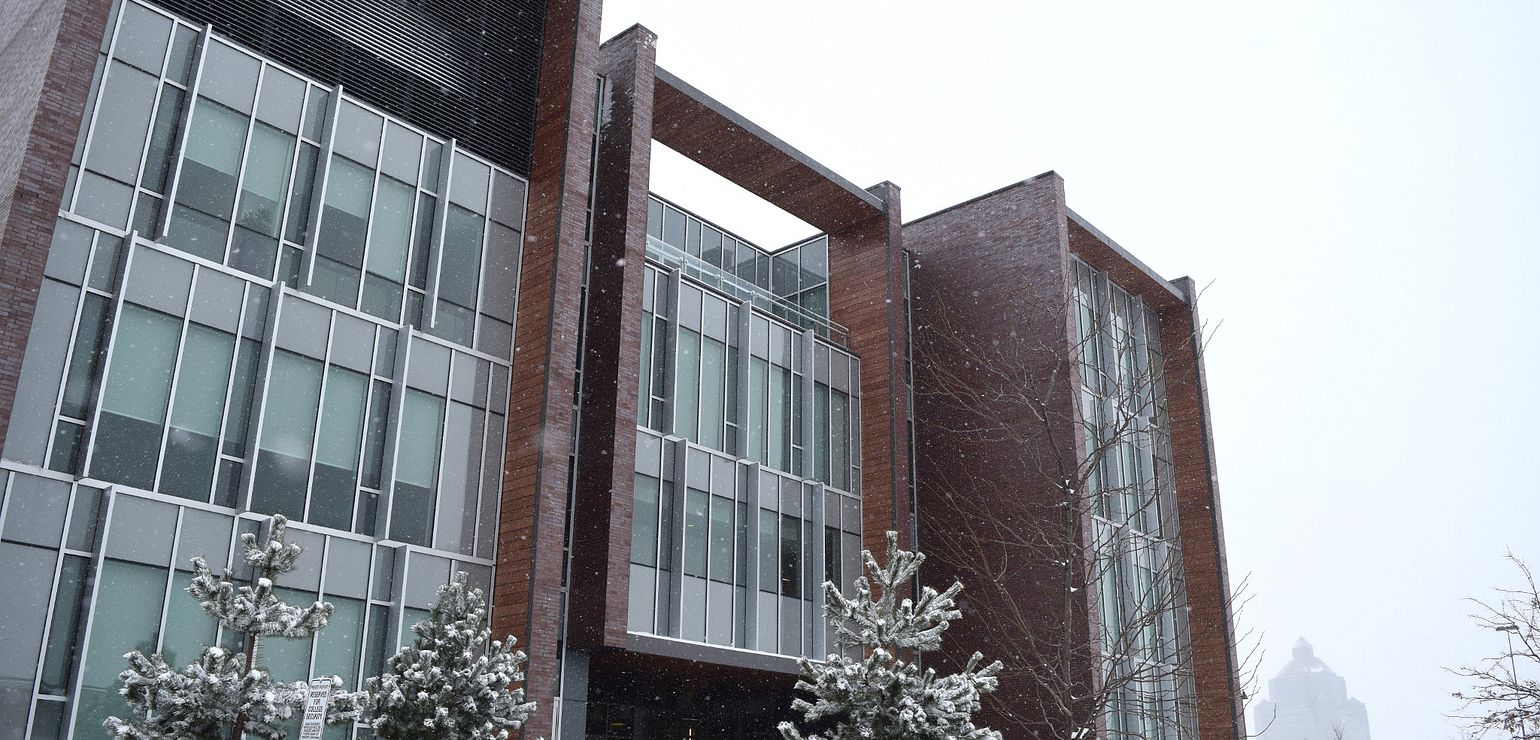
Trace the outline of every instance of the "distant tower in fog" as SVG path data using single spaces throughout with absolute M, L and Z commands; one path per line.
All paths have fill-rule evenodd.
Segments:
M 1371 740 L 1365 704 L 1347 696 L 1345 681 L 1316 656 L 1310 643 L 1302 638 L 1294 644 L 1292 660 L 1269 683 L 1269 699 L 1258 702 L 1254 712 L 1254 730 L 1259 731 L 1259 740 L 1356 740 Z

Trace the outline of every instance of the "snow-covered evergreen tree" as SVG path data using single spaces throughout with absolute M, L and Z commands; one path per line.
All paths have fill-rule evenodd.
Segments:
M 233 652 L 217 646 L 204 647 L 197 661 L 178 671 L 157 654 L 147 656 L 137 650 L 126 655 L 131 667 L 120 674 L 123 695 L 131 708 L 130 718 L 109 717 L 103 725 L 117 737 L 138 740 L 182 739 L 215 740 L 227 734 L 237 740 L 243 733 L 270 740 L 286 737 L 282 725 L 304 707 L 308 682 L 274 682 L 260 661 L 260 645 L 265 638 L 308 638 L 325 626 L 334 607 L 320 601 L 303 608 L 284 603 L 274 593 L 277 577 L 292 570 L 303 548 L 284 542 L 286 518 L 274 515 L 267 540 L 258 545 L 254 534 L 243 534 L 244 560 L 255 572 L 251 584 L 237 584 L 229 571 L 215 578 L 203 557 L 193 558 L 194 576 L 187 590 L 226 631 L 244 635 L 245 653 Z M 356 695 L 335 695 L 327 715 L 330 723 L 350 721 L 358 715 Z
M 866 656 L 858 661 L 833 653 L 822 663 L 800 658 L 803 675 L 795 687 L 815 697 L 813 702 L 798 697 L 792 705 L 813 731 L 805 737 L 790 721 L 778 727 L 785 740 L 853 740 L 857 738 L 891 740 L 999 740 L 998 731 L 973 726 L 972 715 L 980 706 L 980 695 L 996 689 L 999 660 L 979 669 L 982 655 L 975 652 L 962 673 L 938 677 L 933 667 L 922 670 L 902 657 L 938 649 L 950 620 L 960 618 L 953 601 L 963 586 L 956 582 L 942 594 L 929 587 L 922 588 L 918 601 L 900 597 L 923 563 L 925 555 L 899 549 L 896 532 L 886 533 L 886 566 L 879 566 L 870 551 L 862 551 L 867 575 L 857 580 L 854 598 L 846 598 L 833 583 L 825 583 L 827 617 L 836 626 L 835 645 L 862 648 Z
M 389 658 L 384 675 L 366 680 L 368 720 L 380 740 L 424 740 L 442 738 L 470 740 L 505 740 L 511 731 L 517 731 L 537 706 L 532 702 L 525 702 L 524 689 L 511 686 L 523 681 L 524 652 L 511 650 L 515 638 L 491 642 L 484 595 L 480 589 L 468 589 L 466 572 L 458 572 L 450 583 L 439 588 L 437 601 L 428 618 L 413 625 L 416 640 Z

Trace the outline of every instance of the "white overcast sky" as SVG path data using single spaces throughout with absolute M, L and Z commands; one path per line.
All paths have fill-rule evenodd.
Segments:
M 1206 358 L 1232 578 L 1250 573 L 1254 596 L 1241 625 L 1265 633 L 1265 678 L 1280 670 L 1296 637 L 1306 636 L 1368 708 L 1375 738 L 1401 740 L 1456 737 L 1447 693 L 1459 683 L 1440 669 L 1493 651 L 1500 637 L 1475 630 L 1462 599 L 1514 581 L 1502 558 L 1507 548 L 1540 564 L 1537 424 L 1540 412 L 1540 2 L 1333 2 L 1233 3 L 803 1 L 761 2 L 606 0 L 605 38 L 637 22 L 657 32 L 660 64 L 863 187 L 888 179 L 901 186 L 906 221 L 1052 168 L 1065 177 L 1069 205 L 1166 277 L 1189 275 L 1207 288 L 1200 307 L 1213 332 Z M 653 189 L 767 247 L 788 243 L 808 229 L 659 155 Z

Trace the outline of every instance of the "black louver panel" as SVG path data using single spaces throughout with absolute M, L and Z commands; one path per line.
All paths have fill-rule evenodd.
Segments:
M 216 31 L 324 82 L 342 84 L 346 92 L 439 135 L 456 138 L 460 145 L 520 174 L 529 175 L 544 8 L 543 0 L 154 0 L 160 4 L 199 23 L 212 23 Z

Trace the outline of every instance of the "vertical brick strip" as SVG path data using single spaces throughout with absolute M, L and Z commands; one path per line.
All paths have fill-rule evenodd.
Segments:
M 540 708 L 523 730 L 526 738 L 552 735 L 560 626 L 562 552 L 573 416 L 572 405 L 587 196 L 600 7 L 600 0 L 552 0 L 547 9 L 525 239 L 520 270 L 520 296 L 510 396 L 493 615 L 495 632 L 515 635 L 529 656 L 526 675 L 529 695 Z
M 0 116 L 0 444 L 3 448 L 28 336 L 67 173 L 110 8 L 110 0 L 7 0 L 0 9 Z
M 595 186 L 595 213 L 585 349 L 576 496 L 573 517 L 573 556 L 567 638 L 577 647 L 624 646 L 626 637 L 635 450 L 641 344 L 642 303 L 647 221 L 656 37 L 644 27 L 634 26 L 601 47 L 600 70 L 608 85 L 599 142 L 599 162 Z
M 1246 736 L 1231 608 L 1231 593 L 1223 537 L 1222 518 L 1209 415 L 1205 372 L 1202 357 L 1202 324 L 1198 317 L 1195 286 L 1189 278 L 1172 281 L 1187 296 L 1187 302 L 1160 311 L 1162 348 L 1166 356 L 1167 394 L 1181 542 L 1187 587 L 1196 688 L 1199 735 L 1206 740 L 1228 739 L 1243 740 Z
M 912 547 L 912 529 L 909 514 L 908 397 L 905 379 L 906 325 L 904 314 L 904 263 L 899 188 L 889 182 L 870 189 L 884 200 L 884 213 L 829 234 L 830 290 L 830 318 L 849 329 L 850 349 L 861 357 L 861 440 L 863 539 L 865 547 L 881 556 L 885 531 L 898 530 L 902 547 Z

